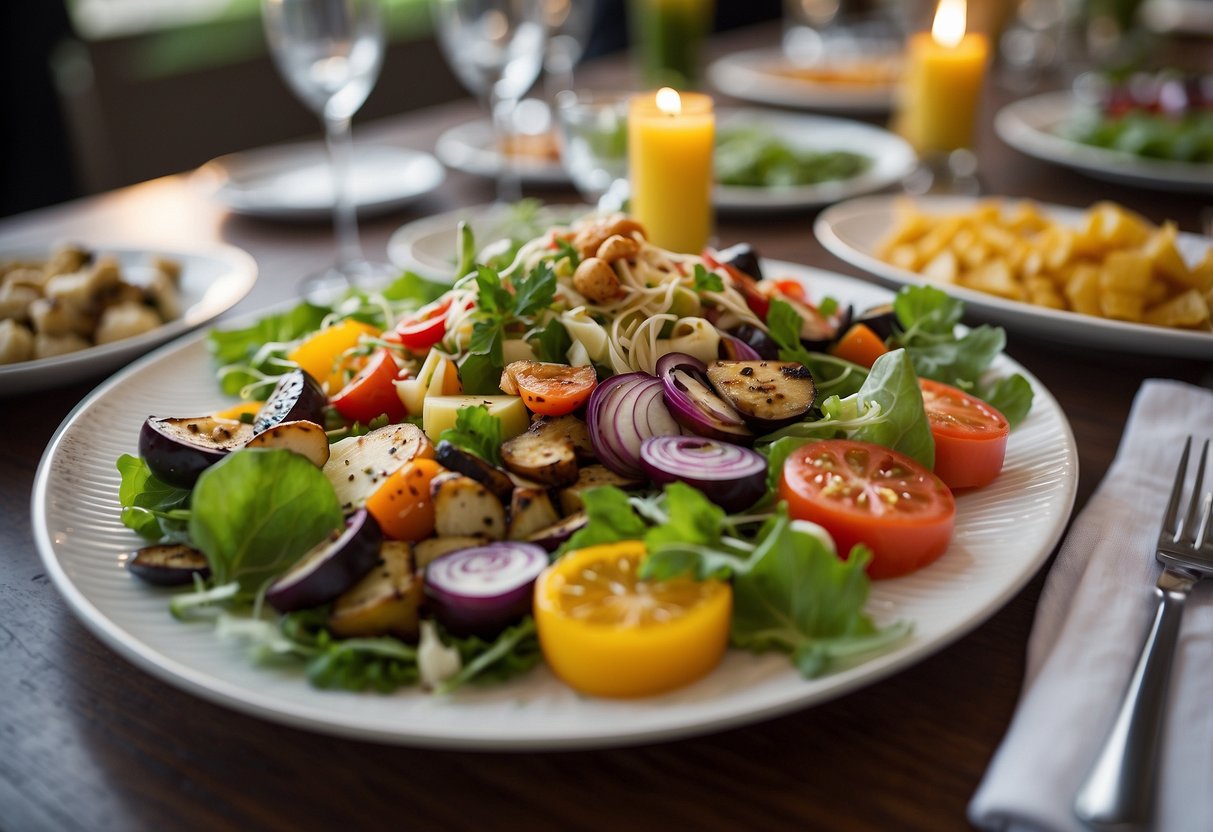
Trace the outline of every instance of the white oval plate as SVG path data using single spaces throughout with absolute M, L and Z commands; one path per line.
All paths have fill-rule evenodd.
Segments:
M 1209 359 L 1213 358 L 1213 333 L 1169 328 L 1107 319 L 1032 305 L 957 286 L 943 286 L 949 294 L 963 300 L 975 315 L 1003 324 L 1012 330 L 1057 341 L 1126 352 Z M 905 195 L 861 197 L 826 208 L 814 223 L 814 233 L 825 248 L 843 260 L 874 275 L 882 281 L 893 286 L 922 284 L 928 282 L 920 275 L 882 261 L 874 255 L 881 241 L 892 231 L 897 220 L 897 206 L 908 199 Z M 997 197 L 926 196 L 913 199 L 916 207 L 924 212 L 942 214 L 961 213 L 972 209 L 980 201 Z M 1198 260 L 1213 243 L 1213 239 L 1185 233 L 1180 235 L 1178 246 L 1190 262 Z M 1041 211 L 1057 222 L 1077 226 L 1085 211 L 1069 207 L 1041 204 Z
M 524 677 L 499 686 L 470 688 L 440 699 L 410 689 L 387 695 L 315 690 L 299 671 L 254 666 L 240 645 L 218 639 L 209 625 L 179 623 L 167 612 L 168 595 L 127 575 L 121 556 L 140 543 L 119 521 L 117 456 L 135 452 L 139 426 L 148 413 L 204 413 L 224 403 L 215 382 L 202 333 L 152 354 L 100 387 L 67 418 L 50 443 L 37 472 L 32 499 L 32 527 L 46 570 L 80 619 L 109 646 L 142 669 L 195 695 L 265 719 L 322 732 L 388 743 L 467 749 L 585 748 L 648 742 L 714 731 L 763 719 L 821 702 L 883 678 L 934 653 L 980 624 L 1011 598 L 1040 569 L 1061 536 L 1073 504 L 1078 472 L 1073 435 L 1055 399 L 1033 378 L 1036 398 L 1027 420 L 1011 435 L 1004 471 L 990 487 L 959 496 L 955 536 L 947 553 L 934 564 L 908 577 L 874 583 L 868 608 L 880 624 L 906 618 L 915 624 L 912 635 L 892 651 L 856 667 L 813 680 L 802 679 L 785 656 L 732 651 L 707 678 L 674 693 L 646 699 L 615 701 L 579 696 L 541 667 Z M 856 280 L 792 264 L 769 262 L 764 266 L 769 276 L 801 278 L 816 299 L 826 294 L 860 306 L 888 301 L 889 292 Z M 1002 359 L 999 370 L 1020 370 L 1012 360 Z
M 714 206 L 721 212 L 750 213 L 801 209 L 830 204 L 848 198 L 881 190 L 898 182 L 913 171 L 918 158 L 908 143 L 888 130 L 849 119 L 746 109 L 722 112 L 720 123 L 722 128 L 750 126 L 766 132 L 792 148 L 819 152 L 845 150 L 865 155 L 871 159 L 871 166 L 861 174 L 848 179 L 788 187 L 745 187 L 717 185 L 714 192 Z
M 1178 192 L 1213 194 L 1213 165 L 1150 159 L 1109 149 L 1082 144 L 1057 134 L 1056 130 L 1070 118 L 1075 105 L 1074 95 L 1064 91 L 1032 96 L 1006 106 L 999 111 L 994 122 L 996 131 L 1004 142 L 1025 154 L 1077 170 L 1095 178 L 1118 183 Z
M 470 225 L 478 249 L 509 235 L 508 231 L 512 210 L 496 204 L 486 204 L 454 210 L 408 223 L 395 231 L 389 239 L 387 246 L 387 257 L 392 264 L 437 282 L 452 282 L 455 278 L 458 222 L 465 221 Z M 563 224 L 595 210 L 590 206 L 581 204 L 549 204 L 540 209 L 543 220 L 535 232 L 535 236 L 553 225 Z
M 450 128 L 439 137 L 435 146 L 435 154 L 442 163 L 453 169 L 474 175 L 490 178 L 496 177 L 503 161 L 502 155 L 497 148 L 493 128 L 489 120 L 476 120 Z M 543 187 L 561 187 L 571 185 L 571 179 L 559 160 L 535 157 L 515 156 L 509 158 L 509 163 L 523 185 Z
M 882 128 L 847 119 L 746 109 L 727 109 L 720 112 L 721 127 L 749 125 L 764 129 L 787 144 L 801 150 L 851 150 L 871 157 L 872 165 L 867 171 L 851 179 L 788 187 L 745 187 L 716 185 L 712 199 L 716 210 L 729 213 L 767 213 L 811 208 L 883 189 L 901 180 L 915 168 L 917 158 L 911 147 L 898 136 Z M 491 127 L 488 122 L 470 122 L 451 129 L 438 140 L 435 153 L 450 167 L 484 177 L 495 177 L 502 158 L 495 149 Z M 543 186 L 570 185 L 571 180 L 559 161 L 519 159 L 513 162 L 524 183 Z
M 707 70 L 707 77 L 711 84 L 721 92 L 742 100 L 800 109 L 808 109 L 847 113 L 882 113 L 891 110 L 895 92 L 895 85 L 847 85 L 823 83 L 789 77 L 776 72 L 774 68 L 786 63 L 787 59 L 781 47 L 768 47 L 731 53 L 711 63 Z
M 134 284 L 144 283 L 152 277 L 151 257 L 161 256 L 179 262 L 182 267 L 180 288 L 183 316 L 141 335 L 59 356 L 0 366 L 0 397 L 62 386 L 114 370 L 156 346 L 211 321 L 237 304 L 253 287 L 257 274 L 257 266 L 253 258 L 241 249 L 224 245 L 191 251 L 164 249 L 151 250 L 131 247 L 82 244 L 100 254 L 116 256 L 125 279 Z M 0 262 L 21 259 L 46 259 L 49 248 L 21 247 L 0 251 Z
M 222 156 L 205 164 L 191 175 L 191 183 L 203 193 L 241 215 L 287 220 L 308 221 L 328 219 L 333 211 L 334 193 L 327 151 L 320 141 L 266 147 Z M 368 216 L 383 213 L 404 206 L 437 188 L 445 179 L 445 170 L 432 155 L 418 151 L 384 144 L 356 143 L 354 149 L 350 180 L 352 196 L 359 213 Z

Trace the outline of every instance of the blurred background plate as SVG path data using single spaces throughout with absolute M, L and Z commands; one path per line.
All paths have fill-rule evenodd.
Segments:
M 456 278 L 455 272 L 459 222 L 467 222 L 472 230 L 478 251 L 492 243 L 507 239 L 520 243 L 540 235 L 554 225 L 562 225 L 593 211 L 593 207 L 582 204 L 539 205 L 531 200 L 518 206 L 490 204 L 462 208 L 411 222 L 397 229 L 390 238 L 387 247 L 389 262 L 405 270 L 413 271 L 429 279 L 444 282 L 451 282 Z
M 145 283 L 153 274 L 152 258 L 161 257 L 176 261 L 181 265 L 180 289 L 181 317 L 140 335 L 59 356 L 0 366 L 0 397 L 53 388 L 109 373 L 156 346 L 213 320 L 237 304 L 252 288 L 257 276 L 257 265 L 251 256 L 242 250 L 231 246 L 215 246 L 197 250 L 142 249 L 118 246 L 94 246 L 83 244 L 100 255 L 109 255 L 118 259 L 123 278 L 136 286 Z M 49 247 L 0 250 L 0 262 L 22 259 L 45 259 L 50 253 Z
M 994 122 L 996 132 L 1007 144 L 1028 155 L 1074 169 L 1106 181 L 1178 192 L 1213 194 L 1213 165 L 1152 159 L 1074 141 L 1057 134 L 1056 130 L 1074 114 L 1075 98 L 1071 92 L 1063 91 L 1032 96 L 1006 106 L 999 111 Z
M 890 111 L 893 102 L 895 73 L 878 66 L 871 67 L 871 79 L 867 82 L 845 82 L 838 75 L 838 80 L 815 80 L 808 76 L 798 77 L 788 73 L 793 67 L 780 46 L 735 52 L 717 60 L 708 66 L 707 76 L 712 85 L 721 92 L 746 101 L 794 108 L 853 113 L 880 113 Z M 857 77 L 868 74 L 857 69 Z
M 772 137 L 792 148 L 801 151 L 849 151 L 869 157 L 872 161 L 868 169 L 850 178 L 803 185 L 780 187 L 746 187 L 727 185 L 716 185 L 714 202 L 718 210 L 731 213 L 774 212 L 814 207 L 877 191 L 897 183 L 914 170 L 917 163 L 916 153 L 904 140 L 885 129 L 849 119 L 750 109 L 722 112 L 719 129 L 749 128 Z
M 456 126 L 443 133 L 436 142 L 435 153 L 442 163 L 455 170 L 489 178 L 495 178 L 503 161 L 503 155 L 497 147 L 491 123 L 487 120 L 475 120 Z M 507 158 L 514 171 L 524 185 L 544 187 L 560 187 L 569 185 L 571 181 L 559 158 L 554 139 L 549 131 L 526 137 L 527 143 L 518 145 L 518 152 Z
M 192 183 L 209 196 L 241 215 L 288 220 L 328 220 L 332 217 L 334 193 L 327 152 L 321 141 L 270 146 L 223 156 L 204 164 L 192 176 Z M 430 153 L 384 144 L 355 143 L 350 185 L 358 212 L 363 215 L 381 214 L 409 203 L 436 189 L 445 178 L 445 170 Z

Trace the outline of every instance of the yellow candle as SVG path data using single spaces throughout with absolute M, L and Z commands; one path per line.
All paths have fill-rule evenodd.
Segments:
M 971 146 L 977 106 L 989 50 L 987 38 L 977 33 L 966 33 L 966 0 L 939 0 L 931 32 L 914 34 L 908 41 L 905 72 L 897 129 L 921 154 L 944 152 Z
M 629 166 L 631 213 L 645 228 L 650 242 L 669 250 L 686 253 L 698 253 L 708 241 L 712 224 L 712 162 L 714 142 L 714 119 L 712 99 L 706 95 L 689 93 L 679 94 L 668 87 L 657 92 L 634 97 L 630 102 L 628 118 Z

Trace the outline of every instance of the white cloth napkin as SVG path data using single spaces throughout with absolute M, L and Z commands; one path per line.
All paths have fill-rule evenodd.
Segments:
M 1072 802 L 1109 730 L 1154 611 L 1153 585 L 1160 570 L 1152 554 L 1185 437 L 1213 437 L 1213 392 L 1174 381 L 1147 380 L 1137 395 L 1116 458 L 1100 486 L 1072 526 L 1045 583 L 1028 646 L 1026 680 L 1012 723 L 969 807 L 969 820 L 988 830 L 1086 830 L 1073 814 Z M 1210 832 L 1213 828 L 1213 579 L 1196 585 L 1186 607 L 1171 677 L 1165 733 L 1159 760 L 1156 828 L 1168 832 Z M 1196 442 L 1188 473 L 1191 481 L 1197 450 Z

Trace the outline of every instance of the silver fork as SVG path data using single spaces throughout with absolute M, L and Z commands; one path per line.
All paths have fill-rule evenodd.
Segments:
M 1190 436 L 1184 447 L 1157 544 L 1156 557 L 1164 566 L 1156 585 L 1157 606 L 1153 621 L 1110 734 L 1075 799 L 1075 813 L 1081 821 L 1098 830 L 1132 830 L 1149 828 L 1152 814 L 1157 754 L 1164 724 L 1163 716 L 1171 664 L 1186 598 L 1193 585 L 1202 577 L 1213 576 L 1213 543 L 1210 539 L 1210 521 L 1213 510 L 1213 492 L 1201 494 L 1209 448 L 1209 439 L 1203 445 L 1187 507 L 1181 516 L 1180 509 L 1192 443 Z

